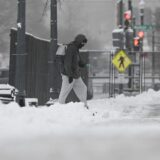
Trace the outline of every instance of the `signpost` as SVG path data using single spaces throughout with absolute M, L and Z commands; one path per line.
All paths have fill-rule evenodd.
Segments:
M 126 69 L 127 69 L 130 64 L 132 64 L 132 62 L 124 50 L 119 50 L 121 51 L 118 51 L 115 55 L 112 60 L 112 62 L 119 72 L 118 78 L 119 82 L 119 94 L 123 93 L 123 84 L 125 80 L 125 78 L 124 73 Z

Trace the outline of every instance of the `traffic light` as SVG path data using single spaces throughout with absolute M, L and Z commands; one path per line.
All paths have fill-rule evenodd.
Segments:
M 134 49 L 135 51 L 139 51 L 140 49 L 140 38 L 139 37 L 135 37 L 134 40 L 133 44 L 134 42 Z
M 124 13 L 124 29 L 126 30 L 130 27 L 131 15 L 131 11 L 129 10 L 125 12 Z
M 127 20 L 131 20 L 131 11 L 129 9 L 128 11 L 124 12 L 124 19 Z
M 144 31 L 139 31 L 137 34 L 138 36 L 134 38 L 134 43 L 133 41 L 134 45 L 134 49 L 135 51 L 139 51 L 143 46 L 141 45 L 143 45 Z
M 138 33 L 138 37 L 141 39 L 145 38 L 144 37 L 144 32 L 143 31 L 139 31 Z
M 134 40 L 134 45 L 135 47 L 139 46 L 139 37 L 135 37 Z
M 124 32 L 122 28 L 118 29 L 113 30 L 112 35 L 112 37 L 113 47 L 120 49 L 124 49 Z

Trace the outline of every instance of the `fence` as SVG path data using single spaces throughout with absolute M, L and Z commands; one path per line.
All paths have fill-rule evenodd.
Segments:
M 94 97 L 112 97 L 116 95 L 117 94 L 123 93 L 129 95 L 133 95 L 138 94 L 151 88 L 155 90 L 159 90 L 160 88 L 160 52 L 128 52 L 127 54 L 130 59 L 131 59 L 132 63 L 126 70 L 124 73 L 120 74 L 119 72 L 114 66 L 112 62 L 113 58 L 115 54 L 115 51 L 90 51 L 90 72 L 89 76 L 92 80 L 93 92 Z
M 48 98 L 47 84 L 48 64 L 48 58 L 49 44 L 50 43 L 45 40 L 41 40 L 29 34 L 26 34 L 26 54 L 27 52 L 26 61 L 26 65 L 27 65 L 25 70 L 26 78 L 26 89 L 25 87 L 26 95 L 27 97 L 31 98 L 35 97 L 39 99 L 40 104 L 42 104 L 46 102 Z M 10 56 L 10 60 L 9 73 L 9 84 L 10 84 L 16 87 L 15 84 L 16 63 L 16 47 L 17 35 L 17 31 L 13 29 L 11 31 Z

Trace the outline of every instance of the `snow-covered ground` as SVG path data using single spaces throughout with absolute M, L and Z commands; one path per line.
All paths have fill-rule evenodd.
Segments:
M 38 108 L 34 107 L 25 107 L 21 108 L 15 103 L 11 103 L 7 105 L 0 104 L 0 160 L 159 160 L 160 158 L 160 99 L 160 91 L 157 92 L 150 90 L 134 97 L 125 97 L 124 95 L 120 95 L 115 98 L 105 99 L 98 99 L 89 101 L 90 110 L 85 109 L 82 103 L 71 103 L 64 105 L 56 104 L 50 107 L 40 106 Z

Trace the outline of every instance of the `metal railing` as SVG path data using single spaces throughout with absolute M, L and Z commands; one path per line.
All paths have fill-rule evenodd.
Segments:
M 159 90 L 160 88 L 160 52 L 131 52 L 133 53 L 128 52 L 127 54 L 132 61 L 132 64 L 128 67 L 124 73 L 123 72 L 124 78 L 121 80 L 124 82 L 120 82 L 120 75 L 119 71 L 115 68 L 112 62 L 115 52 L 113 51 L 89 51 L 89 57 L 90 65 L 89 74 L 89 78 L 92 79 L 93 92 L 94 96 L 92 97 L 113 97 L 117 94 L 123 93 L 124 94 L 133 95 L 138 94 L 147 90 L 151 88 L 155 90 Z M 129 73 L 129 69 L 131 73 L 130 75 Z M 128 84 L 131 83 L 130 85 Z

